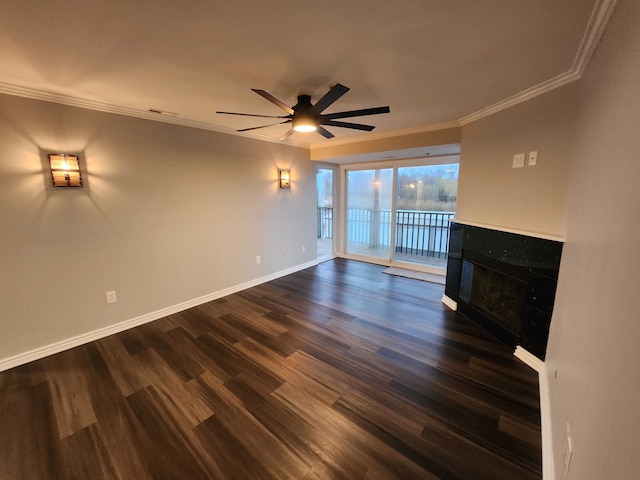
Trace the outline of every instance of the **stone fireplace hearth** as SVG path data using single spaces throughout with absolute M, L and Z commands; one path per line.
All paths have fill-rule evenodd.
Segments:
M 458 312 L 468 317 L 514 349 L 519 345 L 544 361 L 555 295 L 562 248 L 562 242 L 456 223 L 451 223 L 451 230 L 445 295 L 457 303 Z

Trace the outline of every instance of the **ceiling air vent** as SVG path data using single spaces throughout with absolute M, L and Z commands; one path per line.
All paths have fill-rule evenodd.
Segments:
M 173 112 L 164 111 L 159 109 L 150 108 L 149 107 L 148 112 L 157 114 L 171 117 L 175 117 L 179 115 L 178 114 Z

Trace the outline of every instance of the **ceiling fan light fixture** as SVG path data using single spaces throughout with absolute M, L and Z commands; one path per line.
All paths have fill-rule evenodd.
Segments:
M 317 126 L 313 125 L 298 125 L 293 129 L 297 132 L 313 132 L 317 130 Z
M 294 116 L 292 120 L 293 128 L 296 132 L 313 132 L 317 130 L 317 120 L 311 115 L 300 114 L 295 116 Z

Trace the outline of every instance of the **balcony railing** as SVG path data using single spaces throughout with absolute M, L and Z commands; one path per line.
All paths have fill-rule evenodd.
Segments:
M 447 258 L 449 240 L 449 227 L 450 221 L 456 212 L 411 211 L 407 210 L 398 210 L 396 216 L 395 252 L 400 253 L 441 258 Z
M 317 220 L 318 229 L 317 238 L 322 239 L 333 239 L 333 207 L 318 207 L 318 222 Z
M 454 216 L 454 212 L 421 211 L 415 210 L 397 210 L 395 221 L 395 252 L 401 254 L 440 258 L 446 258 L 448 251 L 450 221 Z M 354 209 L 347 209 L 347 239 L 349 243 L 358 243 L 367 245 L 371 249 L 388 249 L 390 236 L 392 214 L 392 210 Z M 331 207 L 319 207 L 318 212 L 318 238 L 333 238 L 332 225 L 333 212 Z

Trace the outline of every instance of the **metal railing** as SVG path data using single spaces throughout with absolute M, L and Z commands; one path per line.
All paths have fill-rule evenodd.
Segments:
M 449 239 L 449 227 L 450 221 L 454 216 L 454 212 L 414 211 L 398 210 L 396 219 L 395 252 L 406 254 L 441 258 L 447 258 Z
M 391 224 L 391 210 L 357 209 L 347 209 L 347 239 L 348 243 L 356 243 L 367 244 L 370 249 L 388 249 L 389 243 Z
M 446 258 L 448 253 L 450 219 L 454 218 L 454 212 L 423 211 L 415 210 L 397 210 L 395 221 L 395 249 L 396 253 L 439 258 Z M 349 243 L 355 243 L 368 244 L 369 248 L 376 249 L 388 249 L 390 236 L 392 214 L 391 210 L 356 209 L 347 210 L 347 239 Z M 333 238 L 332 226 L 333 212 L 331 207 L 318 207 L 318 238 Z
M 317 220 L 318 231 L 317 234 L 317 238 L 322 239 L 333 239 L 333 207 L 318 207 Z

